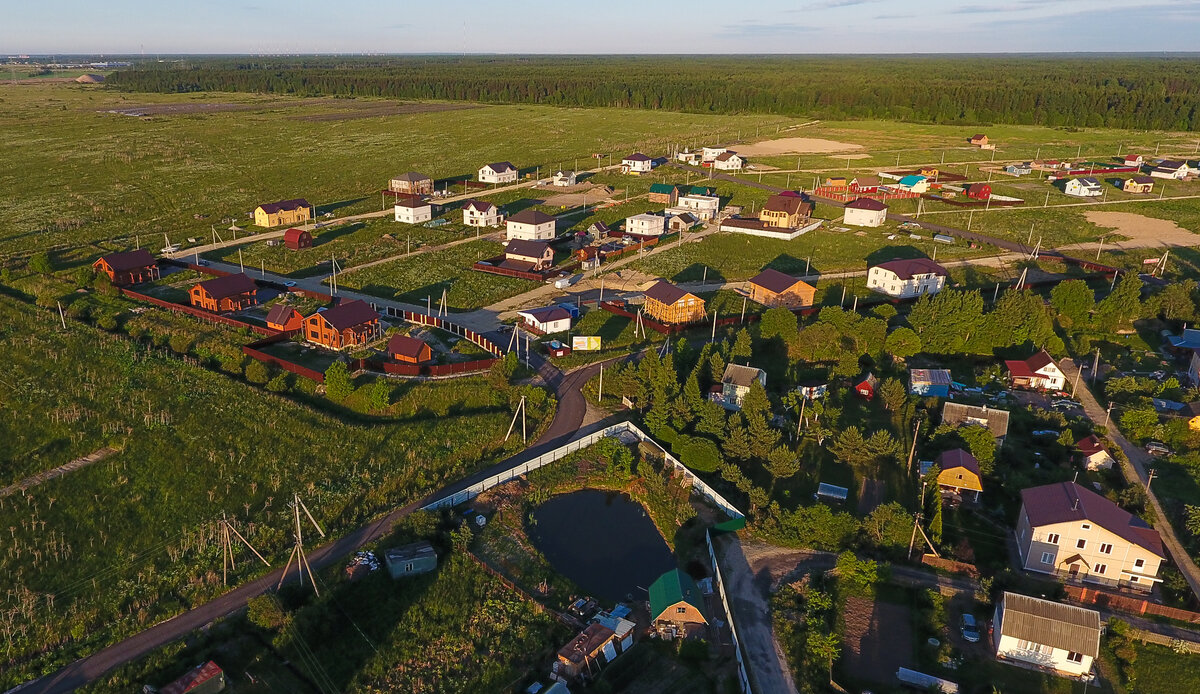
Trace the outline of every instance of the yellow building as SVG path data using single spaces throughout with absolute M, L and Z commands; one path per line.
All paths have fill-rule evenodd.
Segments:
M 783 195 L 772 195 L 764 204 L 759 215 L 759 220 L 770 227 L 791 229 L 797 227 L 811 215 L 812 205 L 804 201 L 799 196 Z
M 256 208 L 254 213 L 255 225 L 263 227 L 273 227 L 283 225 L 294 225 L 306 222 L 312 219 L 313 207 L 303 198 L 264 204 Z
M 979 463 L 970 453 L 962 449 L 953 449 L 944 452 L 937 458 L 936 463 L 940 470 L 938 477 L 939 489 L 944 493 L 964 499 L 978 501 L 982 490 Z
M 706 310 L 704 300 L 665 281 L 660 280 L 644 292 L 645 298 L 644 311 L 650 318 L 664 324 L 676 324 L 697 322 L 706 319 Z

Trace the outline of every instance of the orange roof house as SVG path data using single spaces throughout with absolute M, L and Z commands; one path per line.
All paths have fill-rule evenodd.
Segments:
M 258 303 L 257 286 L 253 279 L 241 272 L 211 279 L 194 285 L 188 294 L 192 305 L 215 313 L 243 310 Z
M 380 314 L 363 300 L 355 300 L 342 303 L 333 308 L 318 311 L 304 319 L 304 336 L 306 340 L 333 349 L 341 349 L 366 343 L 378 336 L 380 325 Z
M 158 278 L 159 272 L 155 258 L 144 248 L 131 251 L 108 254 L 94 262 L 93 268 L 106 274 L 114 285 L 130 285 L 152 280 Z
M 304 319 L 301 313 L 293 307 L 287 304 L 277 304 L 269 310 L 266 319 L 267 327 L 276 330 L 283 332 L 291 332 L 300 330 L 302 328 Z
M 815 287 L 803 281 L 774 269 L 766 269 L 749 281 L 750 299 L 764 306 L 771 307 L 781 306 L 789 308 L 801 308 L 814 305 Z
M 395 360 L 402 363 L 417 364 L 430 361 L 432 357 L 430 345 L 419 339 L 404 335 L 396 334 L 391 337 L 387 345 L 387 353 Z
M 702 320 L 706 317 L 705 300 L 663 280 L 659 280 L 644 292 L 645 299 L 644 310 L 653 319 L 666 324 L 690 323 Z

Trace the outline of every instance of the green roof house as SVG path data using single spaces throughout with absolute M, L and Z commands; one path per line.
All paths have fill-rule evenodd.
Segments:
M 649 192 L 648 199 L 651 202 L 662 203 L 674 206 L 680 193 L 679 187 L 673 184 L 661 183 L 656 183 L 651 185 Z
M 694 581 L 685 572 L 675 569 L 660 576 L 649 588 L 652 623 L 660 637 L 669 639 L 678 638 L 703 637 L 708 623 L 704 598 Z

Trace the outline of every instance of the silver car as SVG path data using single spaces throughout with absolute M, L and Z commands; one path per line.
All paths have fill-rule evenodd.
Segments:
M 976 643 L 980 641 L 980 634 L 976 619 L 972 613 L 964 613 L 961 618 L 961 631 L 963 639 L 970 643 Z

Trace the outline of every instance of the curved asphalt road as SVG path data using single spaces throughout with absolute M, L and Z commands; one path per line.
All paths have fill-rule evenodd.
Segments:
M 315 571 L 340 560 L 363 545 L 384 537 L 397 521 L 419 509 L 429 500 L 457 491 L 560 446 L 572 439 L 580 429 L 587 409 L 581 387 L 599 371 L 599 363 L 565 374 L 536 353 L 530 357 L 531 363 L 555 393 L 559 403 L 552 423 L 531 447 L 489 468 L 434 493 L 428 498 L 408 504 L 332 542 L 314 550 L 306 556 Z M 57 672 L 29 682 L 9 691 L 24 694 L 66 694 L 100 677 L 106 672 L 143 656 L 245 606 L 249 599 L 274 588 L 280 579 L 283 569 L 277 569 L 268 574 L 205 603 L 79 660 Z

